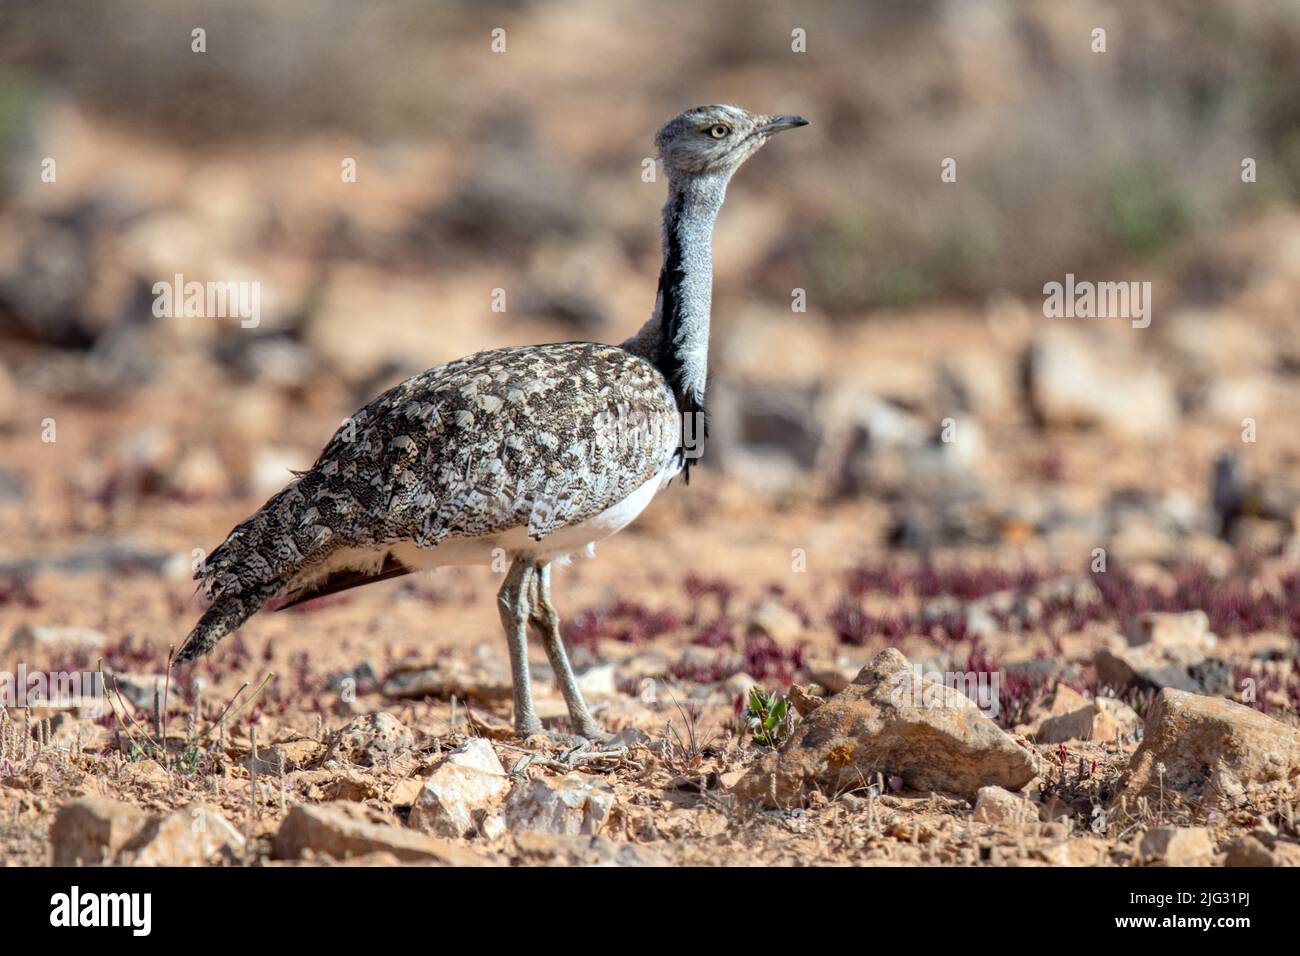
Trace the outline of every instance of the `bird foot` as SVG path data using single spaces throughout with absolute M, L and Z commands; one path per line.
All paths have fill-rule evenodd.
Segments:
M 555 730 L 540 730 L 533 734 L 526 735 L 525 744 L 549 744 L 553 747 L 557 747 L 569 750 L 587 746 L 594 738 L 579 734 L 565 734 L 561 731 Z
M 615 736 L 605 731 L 598 725 L 594 722 L 584 727 L 580 727 L 576 736 L 592 743 L 606 743 Z
M 551 730 L 540 730 L 531 734 L 527 734 L 525 744 L 529 742 L 547 744 L 570 750 L 584 747 L 591 743 L 601 743 L 611 738 L 598 730 L 583 734 L 574 734 Z

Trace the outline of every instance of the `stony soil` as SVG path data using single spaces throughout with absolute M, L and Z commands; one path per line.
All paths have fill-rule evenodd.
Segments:
M 203 858 L 237 865 L 344 855 L 374 862 L 847 863 L 1001 865 L 1219 861 L 1295 862 L 1295 768 L 1226 802 L 1178 792 L 1125 794 L 1122 780 L 1144 732 L 1136 719 L 1112 734 L 1091 717 L 1093 695 L 1111 695 L 1147 715 L 1170 663 L 1203 691 L 1243 700 L 1293 735 L 1298 702 L 1290 520 L 1264 514 L 1241 519 L 1265 544 L 1213 535 L 1204 479 L 1209 447 L 1192 420 L 1155 456 L 1130 443 L 1117 455 L 1095 429 L 1063 433 L 991 419 L 987 448 L 958 474 L 1016 474 L 1014 461 L 1059 440 L 1069 459 L 1049 481 L 1036 470 L 982 492 L 964 546 L 918 551 L 885 543 L 910 513 L 905 495 L 756 491 L 741 471 L 710 470 L 662 495 L 635 526 L 555 575 L 567 636 L 600 720 L 626 746 L 574 752 L 546 738 L 512 739 L 504 647 L 492 598 L 500 577 L 488 569 L 455 569 L 351 592 L 281 613 L 263 613 L 195 668 L 172 673 L 163 754 L 148 684 L 99 718 L 9 710 L 0 797 L 0 839 L 9 863 L 45 864 L 60 844 L 49 836 L 60 809 L 88 798 L 111 797 L 156 817 L 199 804 L 218 810 L 242 839 Z M 0 634 L 14 637 L 5 666 L 52 670 L 97 667 L 122 675 L 158 674 L 200 610 L 187 574 L 193 548 L 209 546 L 261 499 L 237 473 L 196 471 L 214 486 L 183 494 L 168 485 L 192 448 L 243 428 L 238 393 L 218 403 L 201 397 L 216 374 L 201 365 L 156 384 L 107 414 L 83 403 L 43 401 L 61 426 L 57 443 L 36 448 L 23 430 L 4 437 L 4 458 L 25 476 L 24 499 L 5 511 L 11 551 L 0 596 Z M 930 669 L 998 673 L 1002 684 L 997 724 L 1040 758 L 1038 773 L 1022 790 L 1031 809 L 975 813 L 975 794 L 912 790 L 887 761 L 854 786 L 810 790 L 776 808 L 736 794 L 745 771 L 771 754 L 740 721 L 749 684 L 826 699 L 886 645 Z M 295 805 L 344 804 L 364 820 L 417 835 L 409 821 L 422 784 L 469 737 L 488 737 L 514 789 L 527 778 L 555 781 L 572 772 L 608 786 L 596 837 L 563 823 L 542 831 L 490 823 L 495 808 L 480 806 L 471 835 L 398 853 L 387 830 L 340 844 L 319 833 L 287 844 L 275 841 Z M 880 326 L 862 355 L 960 333 L 961 323 L 943 315 Z M 393 750 L 367 754 L 339 746 L 338 731 L 368 714 L 388 714 L 406 730 Z M 274 398 L 305 446 L 329 429 L 331 400 Z M 1189 633 L 1129 646 L 1143 612 L 1205 610 Z M 1061 686 L 1080 692 L 1090 714 L 1047 741 L 1038 739 Z M 563 732 L 566 712 L 533 648 L 539 709 L 549 727 Z M 1103 652 L 1148 674 L 1117 687 L 1098 678 Z M 205 737 L 228 702 L 246 700 L 268 674 L 273 676 L 252 707 Z M 1175 527 L 1160 508 L 1181 491 L 1201 526 Z M 1132 504 L 1123 475 L 1138 471 L 1145 489 L 1160 475 L 1161 499 Z M 1192 850 L 1166 849 L 1155 830 L 1193 827 Z M 1069 501 L 1093 502 L 1109 528 L 1078 530 L 1088 506 L 1070 512 Z M 88 628 L 86 648 L 46 627 Z M 250 787 L 250 733 L 257 729 L 257 788 Z M 1091 572 L 1092 546 L 1107 548 L 1107 571 Z M 192 861 L 193 847 L 155 851 Z M 1208 657 L 1226 662 L 1220 670 L 1194 667 Z
M 1295 34 L 1270 16 L 1223 44 L 1215 20 L 1123 10 L 1143 81 L 1078 42 L 1089 16 L 1056 3 L 1010 7 L 972 33 L 945 5 L 902 18 L 886 4 L 851 30 L 822 13 L 809 34 L 829 51 L 774 71 L 768 55 L 789 48 L 789 23 L 702 8 L 671 22 L 701 46 L 662 42 L 649 7 L 571 29 L 554 5 L 512 5 L 512 59 L 489 58 L 486 26 L 447 30 L 441 19 L 389 47 L 398 66 L 384 71 L 369 44 L 347 44 L 361 68 L 322 55 L 339 47 L 333 19 L 265 26 L 278 41 L 196 63 L 183 45 L 171 54 L 189 83 L 158 82 L 139 46 L 188 35 L 190 13 L 161 3 L 129 44 L 59 15 L 14 32 L 33 80 L 45 60 L 87 68 L 0 116 L 0 673 L 99 670 L 120 685 L 99 714 L 46 706 L 0 712 L 0 861 L 307 865 L 344 857 L 356 863 L 1128 865 L 1297 863 L 1297 727 L 1300 726 L 1300 211 L 1287 185 Z M 200 614 L 190 567 L 319 451 L 347 414 L 410 372 L 487 347 L 591 338 L 620 342 L 650 313 L 663 185 L 640 178 L 653 125 L 701 94 L 743 99 L 754 108 L 822 110 L 786 151 L 756 157 L 730 191 L 717 236 L 710 406 L 713 432 L 690 486 L 677 485 L 553 583 L 566 637 L 597 716 L 614 738 L 585 748 L 511 735 L 506 653 L 489 568 L 449 569 L 261 614 L 206 660 L 172 673 L 155 705 L 155 676 Z M 1154 321 L 1045 318 L 1041 284 L 1088 265 L 1092 277 L 1152 281 Z M 179 273 L 200 280 L 256 278 L 264 294 L 261 320 L 154 316 L 152 284 Z M 800 722 L 776 751 L 745 717 L 750 687 L 789 697 Z M 926 704 L 927 674 L 997 677 L 996 709 L 984 715 L 940 692 Z M 921 668 L 921 704 L 897 705 L 882 684 L 899 666 L 889 648 Z M 567 731 L 565 709 L 534 646 L 537 706 L 550 731 Z M 962 156 L 963 199 L 956 207 L 932 175 L 931 155 Z M 1202 110 L 1203 66 L 1254 109 Z M 1262 171 L 1247 200 L 1235 175 L 1248 140 Z M 208 82 L 247 69 L 273 71 L 246 91 Z M 59 156 L 58 185 L 40 183 L 41 158 Z M 463 82 L 453 97 L 430 73 L 454 69 Z M 1275 116 L 1274 144 L 1244 122 Z M 358 163 L 356 184 L 339 182 L 340 156 Z M 635 96 L 612 92 L 633 63 Z

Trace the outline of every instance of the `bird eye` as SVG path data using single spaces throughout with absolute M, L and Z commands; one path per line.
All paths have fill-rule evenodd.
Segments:
M 727 125 L 723 124 L 714 124 L 709 131 L 710 135 L 715 139 L 721 139 L 726 137 L 731 131 Z

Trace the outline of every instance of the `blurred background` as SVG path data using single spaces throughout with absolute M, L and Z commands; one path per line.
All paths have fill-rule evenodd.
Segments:
M 861 626 L 828 617 L 844 568 L 885 555 L 971 554 L 996 564 L 1084 571 L 1101 547 L 1116 570 L 1153 583 L 1146 606 L 1189 604 L 1178 568 L 1191 563 L 1218 581 L 1240 575 L 1247 597 L 1293 552 L 1300 389 L 1300 3 L 1204 0 L 1162 3 L 905 0 L 808 4 L 572 2 L 85 2 L 0 5 L 0 576 L 0 612 L 16 622 L 44 600 L 63 618 L 175 640 L 190 618 L 188 562 L 312 459 L 346 414 L 407 374 L 483 348 L 559 339 L 623 340 L 648 317 L 656 289 L 663 182 L 642 181 L 655 130 L 680 109 L 708 101 L 808 116 L 813 125 L 769 147 L 736 177 L 717 231 L 711 446 L 697 485 L 662 496 L 622 547 L 643 592 L 690 572 L 806 591 L 805 626 L 828 633 Z M 1083 280 L 1152 282 L 1150 328 L 1119 319 L 1044 318 L 1043 285 L 1072 273 Z M 153 283 L 185 280 L 260 282 L 261 320 L 155 317 Z M 629 585 L 581 571 L 578 603 L 598 605 Z M 1236 604 L 1211 615 L 1216 628 L 1240 624 Z M 822 575 L 791 576 L 796 550 Z M 1290 628 L 1285 600 L 1265 624 Z M 946 158 L 956 160 L 956 182 L 939 177 Z

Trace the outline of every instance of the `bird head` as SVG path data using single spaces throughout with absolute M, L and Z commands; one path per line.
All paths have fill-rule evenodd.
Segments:
M 799 116 L 787 115 L 772 116 L 752 113 L 731 105 L 708 105 L 687 110 L 669 121 L 657 134 L 655 142 L 668 174 L 700 175 L 714 173 L 731 173 L 766 143 L 770 136 L 781 131 L 807 125 L 808 121 Z

